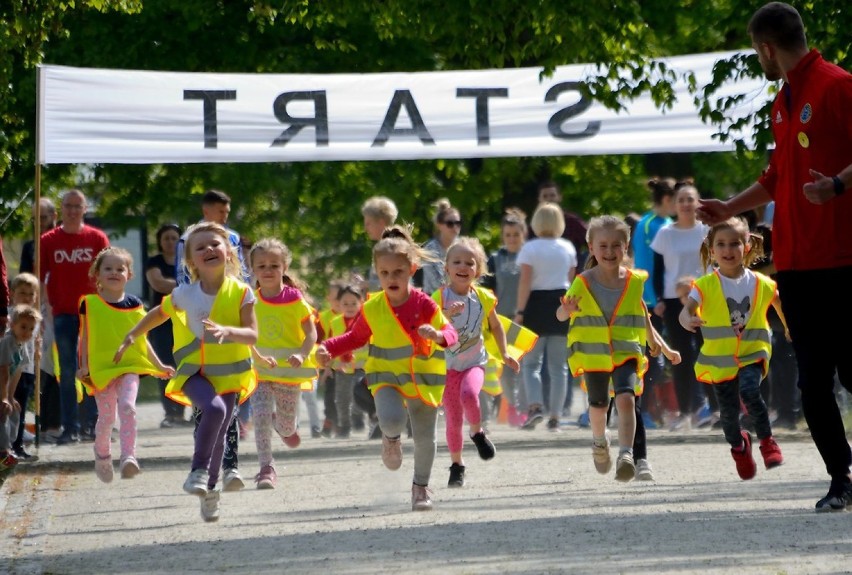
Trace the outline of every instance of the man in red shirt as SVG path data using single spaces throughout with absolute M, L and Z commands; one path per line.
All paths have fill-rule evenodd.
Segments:
M 87 274 L 95 257 L 103 249 L 109 246 L 109 241 L 104 232 L 83 222 L 87 204 L 85 196 L 81 191 L 74 189 L 64 193 L 61 198 L 61 225 L 43 234 L 40 239 L 40 276 L 47 306 L 51 313 L 60 366 L 60 404 L 63 432 L 57 441 L 58 445 L 74 443 L 80 440 L 80 423 L 78 419 L 75 380 L 78 365 L 77 361 L 79 324 L 78 301 L 83 295 L 95 293 L 97 289 Z M 82 434 L 85 439 L 94 439 L 94 425 L 97 419 L 97 409 L 93 397 L 86 395 L 82 407 L 83 425 Z
M 852 284 L 852 193 L 846 192 L 852 183 L 852 74 L 824 60 L 818 51 L 808 49 L 801 17 L 791 5 L 773 1 L 756 11 L 747 28 L 767 80 L 784 82 L 773 105 L 771 121 L 776 144 L 769 166 L 755 184 L 726 201 L 702 200 L 697 216 L 709 225 L 775 200 L 773 245 L 779 293 L 790 330 L 799 370 L 803 413 L 832 482 L 827 495 L 816 503 L 816 511 L 840 511 L 852 506 L 852 484 L 849 477 L 852 455 L 833 390 L 835 370 L 843 386 L 852 392 L 852 371 L 843 356 L 848 353 L 847 338 L 835 336 L 827 321 L 844 328 L 852 323 L 852 308 L 826 296 L 827 291 L 841 290 Z

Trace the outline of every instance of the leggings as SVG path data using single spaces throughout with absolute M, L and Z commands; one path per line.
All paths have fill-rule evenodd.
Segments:
M 443 395 L 443 404 L 446 420 L 446 439 L 450 453 L 460 453 L 463 448 L 463 434 L 464 418 L 472 426 L 479 426 L 481 419 L 479 393 L 482 388 L 484 380 L 484 371 L 482 367 L 477 366 L 461 371 L 447 369 L 445 389 Z
M 437 439 L 436 434 L 438 407 L 426 405 L 417 398 L 404 398 L 396 388 L 388 386 L 377 390 L 374 395 L 379 424 L 385 436 L 390 437 L 399 437 L 406 428 L 407 419 L 410 418 L 414 445 L 414 468 L 413 483 L 422 486 L 428 485 L 434 460 L 437 452 Z
M 195 435 L 195 447 L 192 459 L 191 470 L 206 469 L 209 477 L 208 484 L 209 489 L 215 488 L 221 470 L 228 427 L 232 422 L 237 396 L 236 392 L 218 395 L 212 384 L 202 375 L 196 374 L 189 377 L 183 386 L 183 392 L 203 415 L 198 423 Z
M 255 428 L 255 434 L 258 462 L 261 468 L 274 463 L 271 445 L 273 427 L 281 437 L 288 437 L 295 433 L 297 426 L 297 414 L 301 392 L 300 385 L 287 385 L 271 382 L 261 381 L 251 399 L 254 414 Z
M 139 384 L 139 375 L 130 373 L 121 375 L 112 380 L 105 388 L 94 395 L 98 410 L 98 417 L 95 429 L 95 438 L 94 451 L 97 458 L 102 459 L 111 458 L 111 433 L 116 417 L 116 410 L 120 421 L 120 451 L 121 461 L 136 455 L 137 422 L 136 417 L 137 412 L 136 406 Z
M 346 430 L 350 429 L 352 424 L 353 390 L 355 386 L 364 376 L 364 370 L 356 370 L 352 373 L 345 373 L 341 371 L 335 371 L 335 403 L 337 418 L 337 424 L 338 428 Z

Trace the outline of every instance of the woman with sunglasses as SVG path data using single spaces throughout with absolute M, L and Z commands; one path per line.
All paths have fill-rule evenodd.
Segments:
M 430 294 L 446 283 L 445 273 L 443 264 L 448 248 L 460 235 L 462 223 L 459 211 L 445 198 L 441 198 L 434 204 L 435 212 L 433 219 L 435 227 L 435 234 L 432 239 L 426 242 L 423 247 L 434 256 L 434 261 L 423 264 L 421 269 L 422 273 L 415 275 L 414 280 L 415 285 L 419 285 L 425 293 Z

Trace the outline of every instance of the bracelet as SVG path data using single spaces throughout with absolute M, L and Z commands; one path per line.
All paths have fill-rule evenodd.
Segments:
M 834 192 L 836 196 L 842 195 L 845 191 L 845 186 L 843 182 L 839 177 L 835 175 L 832 179 L 834 187 Z

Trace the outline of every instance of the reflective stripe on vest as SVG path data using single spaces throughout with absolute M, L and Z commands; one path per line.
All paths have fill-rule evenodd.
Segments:
M 406 359 L 412 356 L 413 352 L 413 347 L 409 345 L 393 348 L 382 348 L 370 342 L 368 350 L 368 355 L 376 359 L 392 361 Z M 443 351 L 441 351 L 441 356 L 443 360 Z
M 732 380 L 738 375 L 739 370 L 748 365 L 762 362 L 763 376 L 767 375 L 769 362 L 771 355 L 771 334 L 766 315 L 775 295 L 775 282 L 761 273 L 754 273 L 757 280 L 752 298 L 753 303 L 748 322 L 738 335 L 731 323 L 731 319 L 718 270 L 715 271 L 696 280 L 695 286 L 701 294 L 702 304 L 698 311 L 705 323 L 701 328 L 703 342 L 694 367 L 697 380 L 706 383 L 719 383 Z

